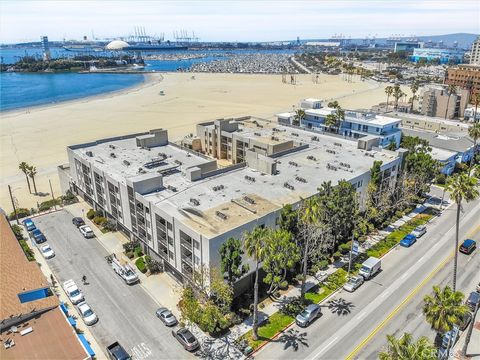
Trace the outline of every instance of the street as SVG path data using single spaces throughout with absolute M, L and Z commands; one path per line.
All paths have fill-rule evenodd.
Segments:
M 86 300 L 99 317 L 99 322 L 91 327 L 91 331 L 99 344 L 104 348 L 115 341 L 119 341 L 122 346 L 136 359 L 180 359 L 193 358 L 193 355 L 185 351 L 181 345 L 171 336 L 171 329 L 166 327 L 155 315 L 155 311 L 159 306 L 144 290 L 139 284 L 129 286 L 114 272 L 105 259 L 108 254 L 96 238 L 85 239 L 71 222 L 72 217 L 67 211 L 63 210 L 58 212 L 45 215 L 35 218 L 35 223 L 45 234 L 48 242 L 56 253 L 55 257 L 47 261 L 57 278 L 61 282 L 72 278 L 84 294 Z M 83 285 L 81 279 L 84 274 L 87 279 L 87 285 Z
M 338 359 L 353 356 L 373 339 L 376 333 L 390 321 L 412 298 L 423 300 L 423 294 L 430 292 L 434 276 L 445 267 L 447 272 L 451 271 L 455 234 L 455 222 L 456 206 L 450 206 L 440 217 L 433 219 L 427 227 L 427 233 L 410 248 L 397 247 L 382 259 L 382 272 L 364 284 L 355 293 L 349 293 L 342 290 L 332 297 L 322 309 L 323 316 L 318 319 L 305 330 L 294 325 L 254 356 L 259 359 Z M 478 241 L 479 237 L 480 201 L 463 205 L 464 211 L 461 216 L 460 239 L 462 240 L 468 235 Z M 377 337 L 370 350 L 358 358 L 374 356 L 374 352 L 386 344 L 385 336 L 386 332 Z M 475 271 L 468 275 L 459 270 L 460 287 L 470 279 L 463 280 L 461 276 L 472 277 Z M 474 270 L 479 259 L 478 250 L 471 264 Z M 462 262 L 469 259 L 460 257 Z M 420 328 L 425 325 L 418 324 Z

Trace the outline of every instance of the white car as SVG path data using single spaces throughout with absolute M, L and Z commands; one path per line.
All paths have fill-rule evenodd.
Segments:
M 98 320 L 98 318 L 89 305 L 85 302 L 81 302 L 78 306 L 78 310 L 82 318 L 86 325 L 91 325 L 95 324 Z
M 84 301 L 84 297 L 80 290 L 78 288 L 74 281 L 72 279 L 65 281 L 63 284 L 63 288 L 65 291 L 67 295 L 73 304 L 77 304 L 83 301 Z
M 343 287 L 346 291 L 351 292 L 353 292 L 364 283 L 364 278 L 361 276 L 353 276 L 345 283 Z
M 45 259 L 49 259 L 54 257 L 55 256 L 55 252 L 52 250 L 49 244 L 45 244 L 40 247 L 41 252 Z
M 419 238 L 425 234 L 427 230 L 426 227 L 427 226 L 421 225 L 419 226 L 418 226 L 410 233 L 413 235 L 417 238 Z
M 85 238 L 91 238 L 95 236 L 91 228 L 87 225 L 84 225 L 79 227 L 79 230 Z

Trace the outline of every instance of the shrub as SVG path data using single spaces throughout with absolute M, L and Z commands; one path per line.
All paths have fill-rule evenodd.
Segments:
M 19 225 L 15 224 L 13 225 L 12 226 L 12 230 L 15 235 L 18 241 L 23 239 L 23 233 L 22 229 Z
M 129 259 L 133 259 L 134 257 L 134 253 L 130 251 L 125 253 L 126 255 Z
M 88 209 L 87 215 L 86 215 L 89 220 L 92 220 L 95 216 L 95 210 L 91 209 L 89 211 Z
M 9 220 L 15 220 L 17 215 L 19 219 L 22 218 L 29 216 L 32 212 L 29 210 L 25 208 L 18 208 L 17 210 L 16 208 L 16 213 L 12 211 L 8 217 Z
M 77 202 L 78 200 L 74 194 L 73 194 L 71 190 L 67 190 L 66 194 L 61 197 L 61 200 L 66 204 L 72 204 Z
M 133 252 L 135 248 L 137 248 L 139 246 L 139 242 L 137 241 L 131 241 L 122 245 L 124 249 L 125 252 Z
M 282 290 L 284 290 L 288 289 L 288 281 L 285 280 L 283 281 L 279 284 L 279 288 Z
M 104 212 L 101 210 L 96 210 L 95 212 L 95 216 L 93 217 L 104 217 Z
M 146 265 L 144 261 L 143 257 L 140 257 L 136 260 L 135 264 L 138 270 L 142 273 L 146 273 L 147 270 Z
M 25 240 L 20 240 L 19 242 L 29 262 L 30 261 L 34 261 L 35 259 L 34 253 L 32 249 L 30 248 Z
M 151 258 L 149 255 L 147 255 L 145 256 L 145 260 L 148 270 L 153 274 L 158 273 L 163 271 L 163 264 L 160 262 Z
M 54 200 L 53 199 L 45 201 L 41 203 L 40 204 L 38 209 L 40 213 L 41 212 L 47 211 L 54 207 L 56 205 L 60 205 L 61 203 L 61 199 L 58 199 L 58 198 Z
M 437 184 L 441 184 L 442 185 L 446 184 L 446 175 L 442 173 L 439 173 L 436 178 L 436 180 Z
M 289 316 L 294 317 L 301 312 L 304 308 L 306 304 L 306 301 L 302 300 L 300 297 L 296 297 L 286 304 L 281 307 L 280 312 L 284 314 Z
M 109 218 L 105 224 L 104 223 L 104 228 L 107 230 L 112 231 L 116 231 L 117 229 L 117 222 L 114 220 L 110 219 Z
M 349 243 L 341 244 L 339 247 L 339 251 L 342 255 L 347 254 L 350 250 L 351 246 L 351 242 L 347 242 Z
M 93 222 L 98 225 L 100 226 L 104 226 L 108 220 L 107 218 L 99 216 L 95 216 L 93 219 Z
M 342 256 L 342 254 L 338 251 L 336 252 L 332 255 L 332 256 L 334 260 L 334 261 L 338 261 Z
M 135 247 L 134 252 L 135 257 L 139 257 L 143 256 L 143 252 L 141 247 L 140 246 L 136 246 L 138 247 Z

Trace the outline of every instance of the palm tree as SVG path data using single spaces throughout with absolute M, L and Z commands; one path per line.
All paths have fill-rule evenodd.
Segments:
M 300 126 L 303 119 L 305 119 L 306 115 L 304 110 L 302 109 L 297 109 L 294 116 L 294 121 L 293 125 Z
M 250 232 L 244 233 L 244 244 L 245 250 L 248 256 L 254 259 L 256 263 L 255 270 L 254 298 L 253 328 L 253 339 L 258 341 L 258 306 L 259 274 L 259 270 L 260 262 L 264 259 L 265 239 L 266 231 L 264 228 L 256 227 Z
M 424 298 L 424 303 L 423 312 L 427 321 L 435 331 L 442 334 L 452 329 L 454 325 L 460 322 L 465 313 L 469 311 L 467 306 L 463 304 L 464 294 L 458 291 L 453 290 L 448 286 L 442 289 L 438 286 L 433 286 L 433 295 L 426 295 Z
M 418 82 L 414 81 L 411 85 L 410 88 L 412 92 L 412 97 L 410 98 L 411 102 L 411 106 L 410 111 L 411 113 L 413 110 L 413 104 L 414 102 L 417 98 L 416 94 L 419 88 Z
M 337 124 L 337 117 L 334 113 L 332 114 L 328 114 L 325 119 L 325 126 L 329 128 L 328 129 L 330 132 L 333 126 L 334 128 Z
M 457 89 L 456 85 L 452 84 L 450 84 L 449 86 L 448 84 L 447 93 L 448 97 L 447 102 L 445 113 L 445 114 L 444 118 L 447 119 L 449 104 L 451 96 L 456 94 L 457 90 Z
M 385 88 L 385 92 L 387 95 L 386 112 L 388 111 L 389 99 L 390 96 L 394 94 L 393 93 L 394 90 L 392 86 L 386 86 Z
M 456 290 L 457 265 L 458 257 L 459 231 L 460 215 L 462 201 L 469 202 L 476 199 L 479 195 L 479 191 L 477 187 L 477 180 L 475 177 L 471 177 L 464 173 L 459 173 L 448 178 L 446 189 L 450 194 L 450 197 L 453 198 L 457 205 L 456 224 L 455 256 L 454 261 L 453 284 L 453 290 Z
M 37 170 L 35 166 L 29 166 L 28 169 L 28 176 L 32 179 L 34 188 L 34 193 L 37 194 L 37 190 L 35 181 L 35 177 L 37 174 Z
M 312 225 L 318 223 L 319 219 L 319 202 L 317 196 L 313 196 L 305 200 L 302 207 L 302 212 L 300 215 L 300 221 L 304 224 Z M 304 298 L 306 290 L 306 279 L 308 267 L 308 257 L 310 244 L 310 240 L 311 240 L 309 236 L 305 236 L 303 240 L 305 242 L 303 250 L 302 259 L 302 273 L 301 296 L 302 300 Z
M 395 102 L 394 109 L 397 110 L 398 106 L 398 102 L 400 98 L 402 98 L 405 94 L 401 89 L 399 84 L 395 84 L 393 88 L 393 96 L 395 100 Z
M 469 136 L 473 139 L 474 142 L 473 151 L 472 157 L 470 161 L 470 166 L 469 175 L 471 176 L 476 153 L 476 149 L 477 141 L 480 137 L 480 123 L 476 122 L 470 127 L 469 126 L 468 132 Z
M 28 175 L 29 171 L 29 165 L 25 162 L 21 162 L 19 165 L 19 169 L 23 172 L 26 178 L 29 191 L 31 194 L 31 188 Z
M 473 102 L 475 106 L 473 120 L 476 124 L 477 121 L 476 118 L 478 106 L 480 102 L 480 92 L 478 92 L 473 95 Z
M 427 337 L 421 337 L 414 343 L 412 335 L 408 333 L 404 333 L 400 339 L 395 338 L 393 335 L 387 335 L 387 339 L 388 343 L 385 351 L 380 352 L 378 356 L 380 360 L 423 360 L 432 359 L 432 354 L 435 354 L 436 350 L 435 346 L 430 341 Z

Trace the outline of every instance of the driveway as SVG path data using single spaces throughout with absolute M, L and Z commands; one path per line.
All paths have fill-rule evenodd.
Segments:
M 129 286 L 114 272 L 105 259 L 108 254 L 97 238 L 85 239 L 71 222 L 72 217 L 67 211 L 63 210 L 58 212 L 41 216 L 34 219 L 35 223 L 45 234 L 48 242 L 57 255 L 52 259 L 48 260 L 49 266 L 60 282 L 73 279 L 81 289 L 86 300 L 96 313 L 99 318 L 99 322 L 90 328 L 92 333 L 99 344 L 104 348 L 115 341 L 119 341 L 126 350 L 136 359 L 180 359 L 193 358 L 193 355 L 185 351 L 177 341 L 171 336 L 171 329 L 167 328 L 155 315 L 155 310 L 160 306 L 138 284 Z M 87 278 L 87 285 L 83 285 L 81 279 L 84 274 Z

